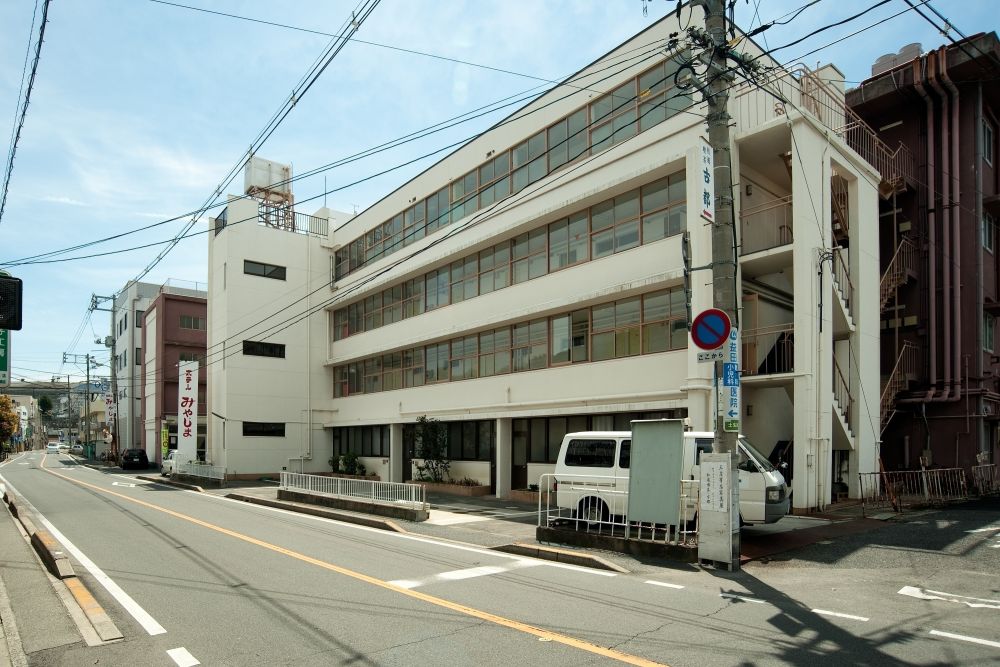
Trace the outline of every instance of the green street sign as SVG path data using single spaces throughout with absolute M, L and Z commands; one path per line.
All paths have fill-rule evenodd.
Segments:
M 740 419 L 731 419 L 729 420 L 724 420 L 724 432 L 734 432 L 738 433 L 740 430 Z
M 10 334 L 8 330 L 4 329 L 0 329 L 0 386 L 9 386 L 10 380 Z

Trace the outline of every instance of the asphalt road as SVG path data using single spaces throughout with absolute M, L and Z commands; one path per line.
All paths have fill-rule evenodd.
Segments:
M 753 565 L 736 574 L 687 568 L 642 568 L 641 574 L 613 574 L 508 555 L 431 538 L 391 533 L 260 507 L 137 480 L 133 474 L 104 472 L 77 465 L 68 457 L 31 453 L 0 467 L 1 474 L 64 539 L 78 573 L 126 637 L 121 643 L 92 647 L 76 643 L 30 654 L 31 665 L 246 665 L 581 664 L 754 665 L 781 664 L 839 665 L 858 664 L 980 665 L 1000 662 L 1000 521 L 996 506 L 927 514 L 877 532 L 802 549 L 786 558 Z

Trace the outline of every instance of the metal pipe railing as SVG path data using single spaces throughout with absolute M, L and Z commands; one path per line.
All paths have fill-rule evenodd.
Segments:
M 360 479 L 342 478 L 282 471 L 280 475 L 280 488 L 353 500 L 361 500 L 389 505 L 402 506 L 418 510 L 427 510 L 426 487 L 419 484 L 387 482 Z

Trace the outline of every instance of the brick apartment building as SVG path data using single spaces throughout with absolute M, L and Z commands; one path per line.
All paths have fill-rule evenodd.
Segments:
M 1000 213 L 996 136 L 1000 111 L 1000 44 L 995 33 L 982 34 L 925 53 L 915 44 L 881 58 L 873 67 L 873 77 L 847 93 L 847 103 L 887 144 L 912 153 L 915 171 L 897 191 L 882 199 L 880 212 L 881 282 L 881 457 L 887 469 L 913 469 L 920 466 L 969 468 L 977 463 L 1000 461 L 998 442 L 1000 419 L 1000 342 L 996 337 L 996 319 L 1000 311 L 1000 264 L 997 260 L 996 222 Z

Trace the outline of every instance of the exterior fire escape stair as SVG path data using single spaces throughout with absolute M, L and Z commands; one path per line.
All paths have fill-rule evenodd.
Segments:
M 881 279 L 880 286 L 880 311 L 884 312 L 896 289 L 903 285 L 916 276 L 916 265 L 918 260 L 916 244 L 909 237 L 903 237 Z
M 884 431 L 891 420 L 896 411 L 896 397 L 907 388 L 915 373 L 917 361 L 917 347 L 908 342 L 904 342 L 892 372 L 885 381 L 880 399 L 880 433 Z

